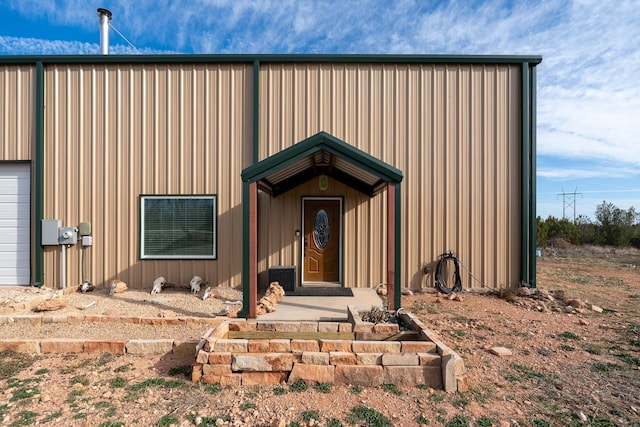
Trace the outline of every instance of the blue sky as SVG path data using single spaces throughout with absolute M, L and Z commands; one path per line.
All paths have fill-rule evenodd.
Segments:
M 638 1 L 614 0 L 469 1 L 385 0 L 202 0 L 198 1 L 150 0 L 106 0 L 97 2 L 76 0 L 0 0 L 0 55 L 77 54 L 99 54 L 99 22 L 96 9 L 103 6 L 113 13 L 112 24 L 135 48 L 111 29 L 111 53 L 359 53 L 382 54 L 482 54 L 541 55 L 544 61 L 538 67 L 538 182 L 538 215 L 562 217 L 563 211 L 562 192 L 576 193 L 576 213 L 594 219 L 596 206 L 604 200 L 624 209 L 633 206 L 640 211 L 640 18 Z M 571 206 L 566 214 L 573 219 Z

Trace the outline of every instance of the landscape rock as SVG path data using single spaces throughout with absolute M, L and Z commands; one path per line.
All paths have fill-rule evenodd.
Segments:
M 294 359 L 292 354 L 274 353 L 267 353 L 263 354 L 242 354 L 234 355 L 232 361 L 232 371 L 288 371 L 292 369 L 293 361 Z
M 535 292 L 535 295 L 537 299 L 542 299 L 552 301 L 556 299 L 550 294 L 551 293 L 547 290 L 538 288 Z
M 531 296 L 536 292 L 531 289 L 532 288 L 524 287 L 520 287 L 517 291 L 517 295 L 520 296 L 525 297 L 529 297 Z
M 504 347 L 493 347 L 489 349 L 491 353 L 500 357 L 505 357 L 513 355 L 512 350 L 511 350 Z
M 118 279 L 114 279 L 110 284 L 110 288 L 109 295 L 112 296 L 115 294 L 121 293 L 125 292 L 128 288 L 127 284 L 124 282 Z
M 331 365 L 312 365 L 297 363 L 295 363 L 289 376 L 288 383 L 291 384 L 299 380 L 312 383 L 324 383 L 333 384 L 335 381 L 335 367 Z
M 566 306 L 570 306 L 577 309 L 581 309 L 586 308 L 586 305 L 580 299 L 573 297 L 571 298 L 565 298 L 563 302 Z
M 370 387 L 375 387 L 383 385 L 384 372 L 382 366 L 371 365 L 367 366 L 357 365 L 342 365 L 335 368 L 335 380 L 337 384 L 343 384 L 356 385 Z
M 277 281 L 273 281 L 275 282 L 271 282 L 263 297 L 259 299 L 256 309 L 257 315 L 261 315 L 275 311 L 277 303 L 281 301 L 285 294 L 284 290 Z
M 443 376 L 440 367 L 422 366 L 386 366 L 384 369 L 384 383 L 391 384 L 401 384 L 407 387 L 414 387 L 422 384 L 435 389 L 443 389 Z M 455 379 L 453 379 L 453 388 L 449 390 L 445 388 L 445 391 L 454 392 L 457 385 Z
M 67 303 L 64 299 L 56 298 L 56 299 L 44 301 L 35 306 L 33 310 L 37 312 L 50 311 L 55 311 L 67 307 Z

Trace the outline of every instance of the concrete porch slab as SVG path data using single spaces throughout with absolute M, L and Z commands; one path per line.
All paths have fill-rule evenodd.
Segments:
M 359 312 L 364 312 L 368 311 L 373 307 L 382 307 L 382 301 L 374 289 L 368 289 L 352 288 L 353 296 L 349 297 L 324 296 L 320 297 L 316 296 L 289 296 L 285 295 L 282 301 L 276 305 L 276 311 L 258 316 L 257 320 L 298 321 L 346 321 L 348 317 L 347 314 L 347 305 L 354 305 Z

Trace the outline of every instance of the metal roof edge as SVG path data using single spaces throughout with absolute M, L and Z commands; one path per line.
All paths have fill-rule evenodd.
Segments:
M 324 62 L 331 63 L 415 63 L 488 64 L 507 64 L 528 63 L 536 65 L 542 62 L 542 57 L 538 55 L 457 55 L 435 54 L 162 54 L 114 55 L 0 55 L 0 64 L 35 64 L 39 62 L 44 64 L 123 63 L 252 63 L 256 61 L 267 63 Z

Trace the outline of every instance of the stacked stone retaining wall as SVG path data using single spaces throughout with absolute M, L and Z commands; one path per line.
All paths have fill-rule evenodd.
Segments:
M 72 338 L 28 339 L 0 339 L 0 351 L 10 350 L 15 352 L 36 353 L 103 353 L 149 355 L 168 354 L 193 355 L 200 340 L 145 339 L 109 340 Z M 124 324 L 125 323 L 154 326 L 167 325 L 202 325 L 203 329 L 221 324 L 224 318 L 177 317 L 171 318 L 123 316 L 89 315 L 82 316 L 76 315 L 11 315 L 9 316 L 0 316 L 0 328 L 5 324 L 55 324 L 61 326 L 74 324 L 97 323 Z
M 402 313 L 403 320 L 420 334 L 420 340 L 402 341 L 361 340 L 356 338 L 383 333 L 399 333 L 397 324 L 376 325 L 362 321 L 354 307 L 348 307 L 349 322 L 287 322 L 231 319 L 208 331 L 198 345 L 192 373 L 192 381 L 236 386 L 241 385 L 292 383 L 299 381 L 314 383 L 345 384 L 367 386 L 379 386 L 383 384 L 393 384 L 407 386 L 423 385 L 452 392 L 465 387 L 463 360 L 410 313 Z

